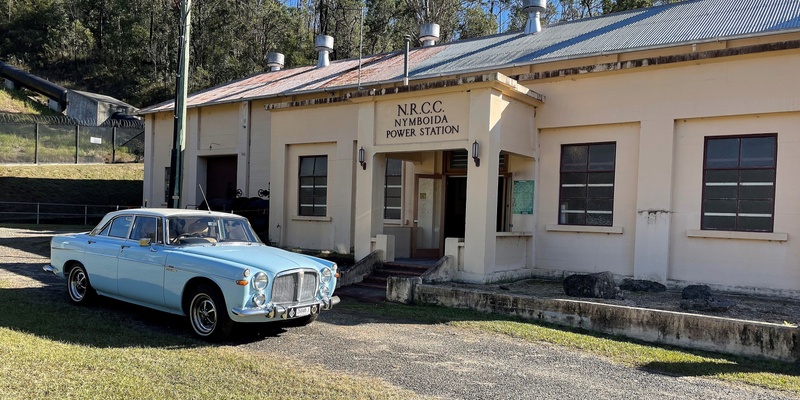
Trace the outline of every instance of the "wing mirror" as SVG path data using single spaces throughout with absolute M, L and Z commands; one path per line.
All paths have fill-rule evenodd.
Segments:
M 150 246 L 151 242 L 151 238 L 140 238 L 138 244 L 140 245 L 138 246 L 145 247 Z

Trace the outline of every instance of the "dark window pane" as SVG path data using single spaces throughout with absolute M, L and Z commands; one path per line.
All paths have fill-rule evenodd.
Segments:
M 736 216 L 704 216 L 702 229 L 715 230 L 735 230 L 736 224 Z
M 772 185 L 766 186 L 755 184 L 747 184 L 743 183 L 739 190 L 739 199 L 765 199 L 773 197 L 773 189 Z
M 724 200 L 711 199 L 704 201 L 704 214 L 715 213 L 720 213 L 733 214 L 734 217 L 737 210 L 736 200 Z
M 386 176 L 400 176 L 402 172 L 402 161 L 395 159 L 388 159 L 387 162 L 386 172 Z
M 327 202 L 327 198 L 324 194 L 321 196 L 315 196 L 315 206 L 320 207 L 325 207 L 325 206 Z
M 395 197 L 399 198 L 401 195 L 401 188 L 399 187 L 391 187 L 386 189 L 386 197 L 388 198 Z
M 387 176 L 386 179 L 386 185 L 395 186 L 400 186 L 402 183 L 402 177 L 400 176 Z
M 314 172 L 314 157 L 300 157 L 300 176 L 313 176 Z
M 576 199 L 563 199 L 561 209 L 568 211 L 575 211 L 584 212 L 586 209 L 586 200 L 582 198 L 578 198 Z
M 325 187 L 327 184 L 327 179 L 326 175 L 321 177 L 312 178 L 314 179 L 314 185 L 317 186 L 321 186 Z
M 738 220 L 738 226 L 739 230 L 746 231 L 757 231 L 768 232 L 772 231 L 772 219 L 768 218 L 748 217 L 740 216 Z
M 730 186 L 728 185 L 723 186 L 715 185 L 711 185 L 707 184 L 705 190 L 705 195 L 706 199 L 737 199 L 738 187 L 737 185 Z
M 613 198 L 614 194 L 614 186 L 600 186 L 602 187 L 594 186 L 589 186 L 587 196 L 590 198 Z
M 312 177 L 303 177 L 301 178 L 300 179 L 300 184 L 301 188 L 310 187 L 312 187 L 314 184 L 314 178 Z
M 614 172 L 595 172 L 588 174 L 588 182 L 591 184 L 614 184 Z
M 728 138 L 726 139 L 707 139 L 706 158 L 706 168 L 738 168 L 739 150 L 739 138 Z
M 395 207 L 399 208 L 401 205 L 401 199 L 399 198 L 387 198 L 386 201 L 386 207 Z
M 317 176 L 326 176 L 328 171 L 327 166 L 327 156 L 317 156 L 315 162 L 314 171 L 314 175 Z
M 588 151 L 588 146 L 584 145 L 573 145 L 569 146 L 562 146 L 562 150 L 561 171 L 585 171 L 587 167 Z
M 565 224 L 572 225 L 585 225 L 586 223 L 586 214 L 582 213 L 574 214 L 576 213 L 567 213 L 569 214 L 565 214 L 565 220 L 566 220 Z
M 734 183 L 738 182 L 739 171 L 734 169 L 735 170 L 706 170 L 706 182 L 725 183 Z
M 587 210 L 596 211 L 613 211 L 613 199 L 593 199 L 589 198 L 588 203 Z
M 562 188 L 561 195 L 562 199 L 576 198 L 580 198 L 582 199 L 586 197 L 586 186 L 581 186 L 579 187 L 570 187 Z
M 326 207 L 324 206 L 314 207 L 314 216 L 326 216 Z
M 586 225 L 593 226 L 612 226 L 612 214 L 593 214 L 589 213 L 586 217 Z
M 771 167 L 775 166 L 775 153 L 776 137 L 758 137 L 754 138 L 741 138 L 741 167 Z
M 766 182 L 773 183 L 775 180 L 775 169 L 757 169 L 755 170 L 740 170 L 740 182 Z
M 589 157 L 588 170 L 614 170 L 615 164 L 615 143 L 610 143 L 611 144 L 593 145 L 589 146 Z
M 400 219 L 400 209 L 386 209 L 385 211 L 384 218 L 387 219 Z
M 587 177 L 587 173 L 561 173 L 561 181 L 562 187 L 565 185 L 582 184 L 586 184 Z
M 744 214 L 758 214 L 759 217 L 763 217 L 770 218 L 772 215 L 773 204 L 771 200 L 743 200 L 739 202 L 739 213 Z
M 306 205 L 307 204 L 312 204 L 313 200 L 313 194 L 312 196 L 313 189 L 304 189 L 300 191 L 300 204 Z

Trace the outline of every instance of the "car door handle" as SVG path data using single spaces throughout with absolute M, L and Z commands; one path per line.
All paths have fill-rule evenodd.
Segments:
M 96 243 L 96 241 L 90 240 L 89 241 L 88 239 L 87 244 L 91 244 Z
M 123 249 L 131 247 L 130 245 L 121 245 L 121 249 Z

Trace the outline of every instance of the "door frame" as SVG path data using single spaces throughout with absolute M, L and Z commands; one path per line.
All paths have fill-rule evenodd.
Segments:
M 438 243 L 438 248 L 417 248 L 417 241 L 418 215 L 419 209 L 418 205 L 419 195 L 419 178 L 439 180 L 440 184 L 444 185 L 444 176 L 441 174 L 415 174 L 414 179 L 413 219 L 411 237 L 411 258 L 440 258 L 443 253 L 444 238 L 443 235 L 444 213 L 444 186 L 442 186 L 442 192 L 437 205 L 440 211 L 438 224 L 441 228 Z

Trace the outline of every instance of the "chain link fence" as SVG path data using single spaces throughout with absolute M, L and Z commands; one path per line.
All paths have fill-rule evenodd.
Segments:
M 91 126 L 81 121 L 63 116 L 38 116 L 0 113 L 0 163 L 13 164 L 62 163 L 103 163 L 142 162 L 144 154 L 144 123 L 139 120 L 108 120 L 100 126 Z
M 10 202 L 0 202 L 0 223 L 45 224 L 84 225 L 96 225 L 108 212 L 131 208 L 131 206 L 74 204 L 52 203 Z

